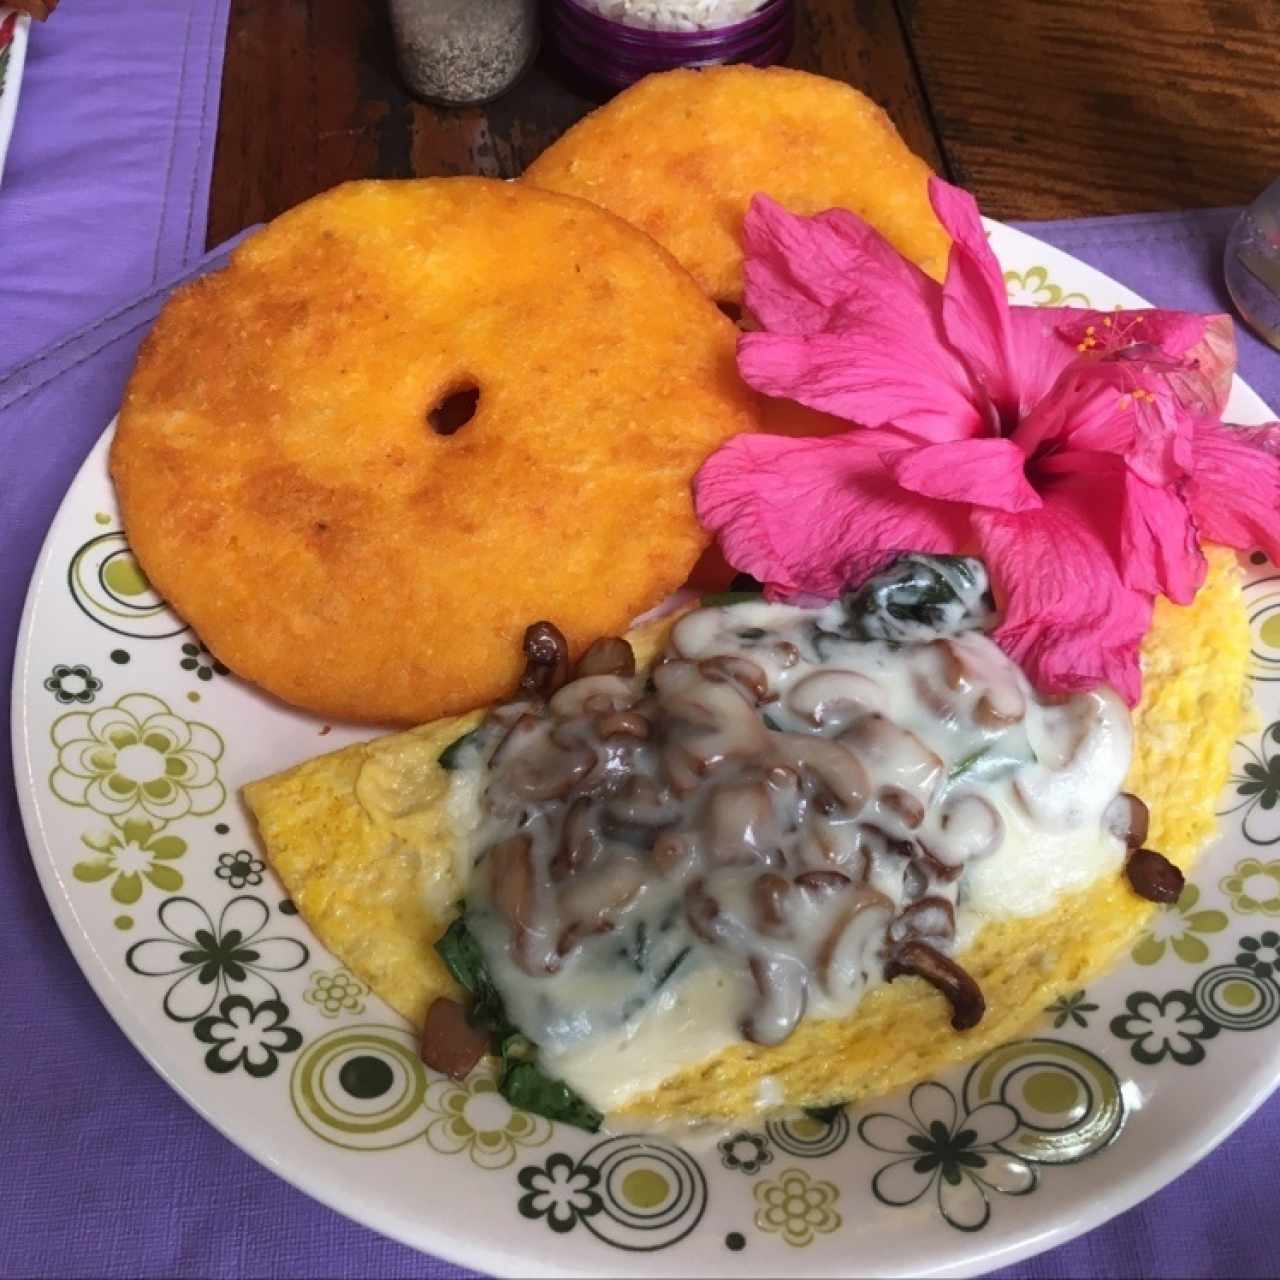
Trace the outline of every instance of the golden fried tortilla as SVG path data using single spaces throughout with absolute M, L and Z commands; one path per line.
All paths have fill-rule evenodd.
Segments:
M 321 941 L 417 1027 L 434 997 L 458 992 L 430 945 L 450 923 L 460 891 L 447 797 L 450 776 L 435 763 L 442 748 L 478 721 L 479 713 L 338 751 L 248 786 L 244 793 L 258 821 L 268 859 Z M 969 1058 L 1014 1036 L 1060 993 L 1080 987 L 1113 962 L 1147 922 L 1153 906 L 1135 895 L 1120 874 L 1109 874 L 1042 916 L 989 923 L 960 960 L 985 991 L 988 1014 L 976 1029 L 958 1034 L 949 1027 L 950 1005 L 921 980 L 906 977 L 871 992 L 849 1019 L 803 1023 L 789 1039 L 774 1048 L 743 1042 L 668 1079 L 657 1091 L 630 1102 L 622 1114 L 639 1123 L 668 1117 L 728 1119 L 756 1110 L 760 1082 L 772 1076 L 788 1105 L 816 1105 L 876 1096 Z M 1235 557 L 1213 548 L 1207 582 L 1189 608 L 1160 601 L 1142 651 L 1146 689 L 1135 715 L 1136 747 L 1128 787 L 1151 807 L 1150 844 L 1186 870 L 1215 828 L 1214 803 L 1227 777 L 1230 749 L 1245 719 L 1245 667 L 1250 643 Z M 657 627 L 636 647 L 639 661 L 650 660 L 664 636 Z
M 813 214 L 835 207 L 852 210 L 876 227 L 900 252 L 938 280 L 944 275 L 950 242 L 927 200 L 928 166 L 908 149 L 884 110 L 845 83 L 786 68 L 734 65 L 696 70 L 677 70 L 648 76 L 572 127 L 529 166 L 522 181 L 592 201 L 640 227 L 670 251 L 718 303 L 741 304 L 743 293 L 741 225 L 752 196 L 763 191 L 794 213 Z
M 296 207 L 239 246 L 225 270 L 184 287 L 167 305 L 141 351 L 124 400 L 110 461 L 130 545 L 151 582 L 227 666 L 285 700 L 330 717 L 414 724 L 489 703 L 510 688 L 520 671 L 520 635 L 535 618 L 554 621 L 576 654 L 598 635 L 616 633 L 682 583 L 708 540 L 694 516 L 689 481 L 702 460 L 729 436 L 756 427 L 755 399 L 735 374 L 735 329 L 667 253 L 635 228 L 590 203 L 514 183 L 458 178 L 347 184 Z M 479 392 L 473 416 L 450 435 L 435 409 L 467 389 Z

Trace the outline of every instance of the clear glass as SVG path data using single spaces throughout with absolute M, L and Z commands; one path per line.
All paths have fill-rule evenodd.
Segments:
M 1276 179 L 1242 214 L 1229 233 L 1224 259 L 1224 272 L 1227 286 L 1235 305 L 1247 323 L 1266 341 L 1280 351 L 1280 179 Z

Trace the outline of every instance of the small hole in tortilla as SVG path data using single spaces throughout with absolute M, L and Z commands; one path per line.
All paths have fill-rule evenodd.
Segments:
M 438 435 L 451 436 L 472 420 L 476 412 L 480 394 L 479 388 L 473 385 L 467 385 L 458 388 L 449 393 L 428 413 L 427 418 L 432 430 Z

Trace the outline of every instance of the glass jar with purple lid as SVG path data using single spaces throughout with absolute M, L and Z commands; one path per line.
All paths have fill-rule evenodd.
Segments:
M 570 65 L 587 78 L 612 88 L 624 88 L 651 72 L 742 61 L 762 67 L 782 60 L 791 48 L 795 0 L 547 0 L 547 30 L 551 41 Z

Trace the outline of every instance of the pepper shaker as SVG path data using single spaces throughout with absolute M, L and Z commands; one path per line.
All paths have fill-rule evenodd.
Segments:
M 455 106 L 480 104 L 501 95 L 517 81 L 536 53 L 538 30 L 537 16 L 538 0 L 389 0 L 400 72 L 413 95 L 437 104 Z

